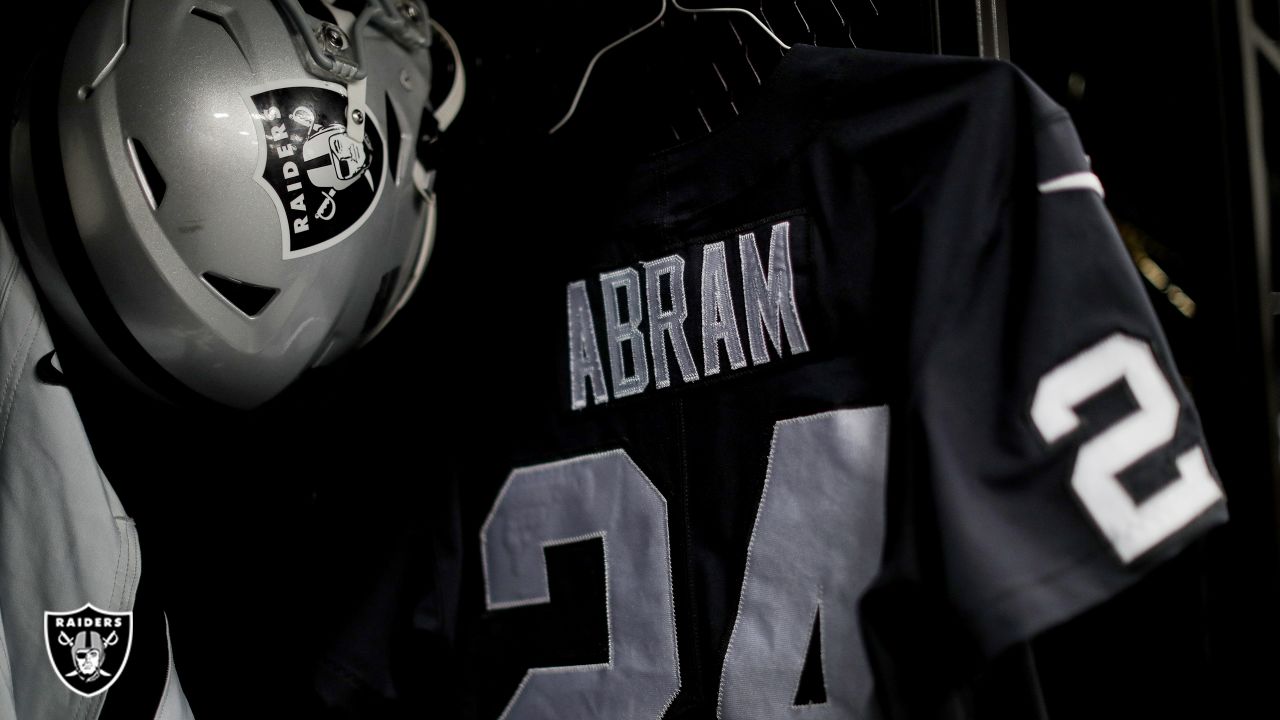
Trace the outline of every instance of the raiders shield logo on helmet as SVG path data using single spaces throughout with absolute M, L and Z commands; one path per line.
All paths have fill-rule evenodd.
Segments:
M 324 82 L 299 80 L 289 86 L 256 88 L 244 96 L 261 130 L 256 181 L 269 193 L 279 213 L 284 259 L 295 258 L 323 250 L 339 243 L 364 223 L 381 193 L 385 170 L 383 143 L 373 112 L 366 113 L 365 138 L 359 143 L 347 133 L 345 122 L 347 99 L 343 86 Z
M 86 697 L 92 697 L 104 692 L 113 685 L 123 672 L 130 653 L 132 636 L 132 612 L 113 612 L 101 610 L 89 603 L 77 610 L 68 612 L 44 612 L 44 624 L 46 647 L 53 670 L 69 690 Z

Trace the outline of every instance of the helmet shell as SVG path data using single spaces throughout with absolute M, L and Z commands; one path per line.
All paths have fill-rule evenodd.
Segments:
M 100 360 L 162 396 L 194 396 L 236 407 L 253 407 L 276 395 L 306 370 L 358 346 L 405 291 L 418 254 L 426 251 L 427 206 L 411 181 L 416 137 L 430 88 L 430 61 L 426 49 L 409 50 L 371 27 L 364 28 L 364 63 L 367 70 L 365 140 L 357 144 L 345 131 L 346 88 L 309 73 L 290 27 L 273 3 L 257 0 L 175 3 L 164 0 L 99 0 L 88 7 L 70 38 L 52 103 L 42 106 L 38 76 L 14 134 L 13 173 L 18 224 L 37 278 L 58 315 Z M 31 173 L 44 176 L 44 181 L 25 182 Z

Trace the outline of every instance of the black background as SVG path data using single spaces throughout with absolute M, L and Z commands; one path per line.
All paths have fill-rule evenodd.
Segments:
M 249 702 L 255 715 L 321 716 L 312 681 L 316 661 L 375 590 L 385 569 L 433 561 L 404 555 L 405 536 L 443 510 L 433 469 L 483 450 L 491 414 L 522 399 L 494 395 L 493 380 L 512 356 L 499 331 L 519 315 L 500 291 L 514 275 L 554 262 L 554 249 L 527 245 L 506 199 L 558 181 L 558 168 L 540 161 L 549 147 L 610 153 L 622 159 L 718 128 L 753 97 L 752 69 L 764 74 L 779 55 L 757 29 L 740 26 L 745 51 L 721 19 L 676 16 L 601 60 L 576 117 L 554 138 L 545 133 L 566 111 L 587 60 L 597 49 L 655 14 L 659 3 L 456 1 L 431 7 L 461 46 L 471 81 L 466 106 L 450 134 L 427 150 L 438 168 L 441 215 L 437 248 L 417 297 L 375 343 L 333 367 L 312 374 L 257 412 L 188 411 L 151 400 L 101 375 L 55 334 L 98 459 L 138 524 L 147 568 L 147 591 L 166 608 L 184 688 L 199 718 L 242 717 Z M 1161 716 L 1231 716 L 1255 707 L 1280 670 L 1264 649 L 1280 641 L 1272 438 L 1258 306 L 1244 289 L 1256 273 L 1244 187 L 1238 59 L 1231 4 L 1021 0 L 1009 9 L 1011 57 L 1072 112 L 1118 219 L 1140 228 L 1157 243 L 1153 255 L 1200 306 L 1194 320 L 1181 316 L 1156 292 L 1152 297 L 1203 415 L 1210 448 L 1231 496 L 1232 525 L 1108 606 L 1045 636 L 1036 646 L 1042 694 L 1057 717 Z M 808 31 L 788 3 L 769 0 L 762 9 L 784 39 L 913 51 L 963 48 L 972 28 L 935 24 L 933 2 L 909 0 L 836 0 L 848 25 L 833 20 L 820 0 L 806 0 Z M 40 31 L 11 33 L 11 56 L 31 59 L 70 26 L 66 4 L 43 3 L 11 24 Z M 1023 687 L 1025 656 L 995 668 L 989 688 Z M 1083 94 L 1069 89 L 1072 72 L 1085 79 Z M 406 600 L 382 596 L 389 613 Z M 1102 705 L 1110 690 L 1121 704 Z

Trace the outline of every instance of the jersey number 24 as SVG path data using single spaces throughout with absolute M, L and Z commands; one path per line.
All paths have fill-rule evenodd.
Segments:
M 801 706 L 805 719 L 871 718 L 872 680 L 856 615 L 857 601 L 878 573 L 884 539 L 884 500 L 890 412 L 887 407 L 840 410 L 781 421 L 775 426 L 765 481 L 748 550 L 745 576 L 721 676 L 717 715 L 727 720 L 796 717 L 795 697 L 813 632 L 821 633 L 823 676 L 841 680 L 827 685 L 825 702 Z M 550 602 L 544 548 L 596 538 L 604 544 L 609 661 L 601 664 L 530 669 L 501 715 L 502 720 L 581 717 L 661 719 L 679 691 L 680 679 L 666 498 L 623 450 L 617 450 L 514 470 L 507 480 L 480 532 L 487 607 L 492 610 Z M 1080 423 L 1074 409 L 1119 380 L 1127 382 L 1139 408 L 1079 447 L 1072 478 L 1072 489 L 1123 560 L 1130 561 L 1188 523 L 1222 497 L 1199 445 L 1176 458 L 1180 476 L 1138 506 L 1120 484 L 1117 473 L 1174 440 L 1180 407 L 1148 344 L 1116 333 L 1044 375 L 1032 401 L 1032 421 L 1050 445 L 1070 434 Z

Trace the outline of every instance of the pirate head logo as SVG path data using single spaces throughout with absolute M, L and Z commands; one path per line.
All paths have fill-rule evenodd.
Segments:
M 70 690 L 85 697 L 96 696 L 111 687 L 123 671 L 131 649 L 132 631 L 132 612 L 119 613 L 100 610 L 89 603 L 77 610 L 70 612 L 45 612 L 45 631 L 46 647 L 53 669 Z
M 375 117 L 366 111 L 365 138 L 358 142 L 348 134 L 345 123 L 347 98 L 341 85 L 311 81 L 296 81 L 291 86 L 259 88 L 245 97 L 261 130 L 257 182 L 268 192 L 279 213 L 284 259 L 298 257 L 329 248 L 349 236 L 365 222 L 381 192 L 385 170 L 383 143 Z

